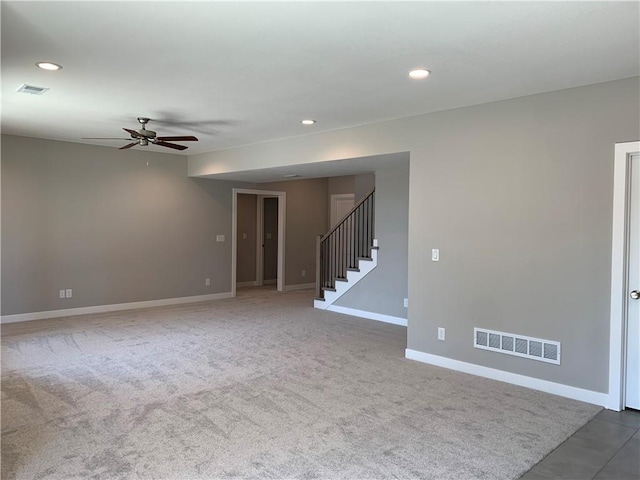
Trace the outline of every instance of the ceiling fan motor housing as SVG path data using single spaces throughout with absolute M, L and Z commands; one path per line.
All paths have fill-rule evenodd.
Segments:
M 152 139 L 156 137 L 156 132 L 154 131 L 148 130 L 146 129 L 146 125 L 150 120 L 150 118 L 146 117 L 137 117 L 138 122 L 143 126 L 140 130 L 136 130 L 136 132 L 140 134 L 141 136 L 146 137 Z M 144 143 L 145 146 L 148 143 Z
M 136 132 L 142 136 L 151 139 L 156 137 L 156 132 L 154 131 L 144 129 L 136 130 Z

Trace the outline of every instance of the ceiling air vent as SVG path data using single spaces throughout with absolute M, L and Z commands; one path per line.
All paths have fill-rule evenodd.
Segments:
M 560 342 L 535 338 L 514 334 L 478 328 L 474 328 L 474 347 L 477 348 L 536 360 L 560 365 Z
M 36 95 L 40 95 L 44 93 L 44 92 L 48 90 L 48 88 L 43 87 L 39 87 L 31 85 L 24 84 L 16 91 L 18 92 Z

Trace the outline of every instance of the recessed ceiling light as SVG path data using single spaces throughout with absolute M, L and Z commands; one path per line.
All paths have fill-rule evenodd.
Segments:
M 62 69 L 62 66 L 51 62 L 39 62 L 35 64 L 39 67 L 39 68 L 50 71 L 54 71 Z
M 291 174 L 286 174 L 285 173 L 284 178 L 296 178 L 301 176 L 298 174 L 293 173 Z
M 426 78 L 430 75 L 430 71 L 426 69 L 416 69 L 409 72 L 409 76 L 414 79 L 422 79 Z
M 301 121 L 302 124 L 307 125 L 311 125 L 316 123 L 316 121 L 311 119 L 305 119 Z

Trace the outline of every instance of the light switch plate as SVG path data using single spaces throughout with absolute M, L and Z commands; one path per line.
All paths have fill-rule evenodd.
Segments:
M 225 240 L 225 235 L 217 235 L 216 237 L 216 241 L 219 242 L 224 242 Z
M 436 262 L 439 261 L 439 249 L 432 249 L 432 261 Z

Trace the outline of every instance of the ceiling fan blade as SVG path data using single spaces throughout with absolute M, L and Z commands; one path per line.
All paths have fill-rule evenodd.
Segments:
M 199 139 L 194 136 L 165 136 L 161 137 L 157 137 L 157 140 L 162 141 L 199 141 L 197 140 Z
M 131 140 L 131 138 L 126 138 L 108 137 L 81 137 L 81 139 L 91 139 L 110 140 Z
M 125 128 L 122 129 L 126 131 L 133 137 L 136 138 L 141 138 L 144 137 L 137 132 L 137 131 Z
M 119 148 L 120 150 L 127 149 L 128 149 L 134 146 L 138 145 L 138 142 L 133 142 Z
M 154 144 L 157 145 L 162 146 L 178 150 L 184 150 L 188 148 L 187 146 L 184 146 L 176 144 L 166 142 L 162 141 L 158 141 Z

